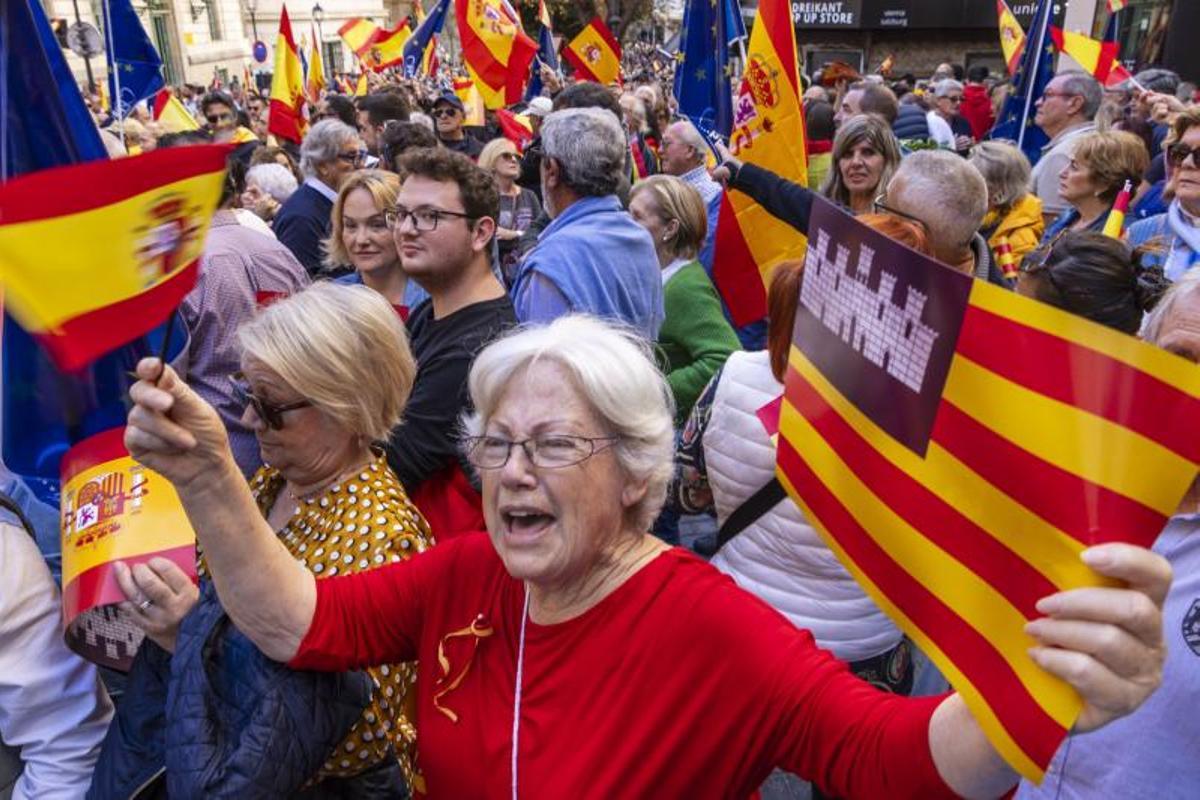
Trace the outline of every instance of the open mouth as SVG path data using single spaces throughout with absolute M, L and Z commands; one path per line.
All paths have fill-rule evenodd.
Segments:
M 556 518 L 552 515 L 533 509 L 511 509 L 501 513 L 507 532 L 518 538 L 527 538 L 536 537 L 554 523 Z

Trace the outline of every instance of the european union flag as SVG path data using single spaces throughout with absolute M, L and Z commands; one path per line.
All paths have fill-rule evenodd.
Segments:
M 678 103 L 679 114 L 690 120 L 705 135 L 716 133 L 727 138 L 732 127 L 732 104 L 728 50 L 729 36 L 725 30 L 729 11 L 727 0 L 689 0 L 685 10 L 673 93 Z
M 991 139 L 1011 140 L 1025 153 L 1031 164 L 1036 163 L 1049 139 L 1046 133 L 1034 124 L 1035 106 L 1053 77 L 1054 47 L 1050 36 L 1052 4 L 1049 0 L 1040 0 L 1031 25 L 1029 37 L 1014 80 L 1014 90 L 1007 100 L 990 135 Z
M 440 0 L 434 9 L 428 13 L 412 35 L 407 41 L 403 49 L 403 73 L 406 78 L 412 78 L 418 76 L 422 66 L 425 53 L 433 37 L 439 34 L 444 26 L 450 0 Z
M 152 96 L 166 86 L 161 74 L 162 60 L 148 36 L 129 0 L 107 0 L 110 26 L 108 41 L 109 94 L 112 99 L 114 113 L 121 117 L 126 116 L 138 101 Z
M 557 73 L 561 69 L 557 52 L 554 45 L 553 34 L 550 17 L 544 1 L 540 0 L 539 9 L 539 20 L 541 24 L 538 40 L 538 51 L 534 60 L 531 65 L 531 74 L 525 95 L 526 102 L 542 94 L 543 88 L 541 77 L 541 69 L 542 63 Z
M 727 41 L 731 44 L 740 40 L 746 40 L 748 36 L 744 18 L 738 0 L 721 0 L 724 6 L 725 14 L 725 33 Z

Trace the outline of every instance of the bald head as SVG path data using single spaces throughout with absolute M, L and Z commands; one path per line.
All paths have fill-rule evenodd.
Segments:
M 987 211 L 987 186 L 981 173 L 966 160 L 949 151 L 918 151 L 903 159 L 886 190 L 887 206 L 924 222 L 929 231 L 931 248 L 935 257 L 951 266 L 962 266 L 971 261 L 971 240 L 979 228 Z

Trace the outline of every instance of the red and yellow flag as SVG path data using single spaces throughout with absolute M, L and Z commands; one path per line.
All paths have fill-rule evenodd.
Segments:
M 1050 27 L 1051 37 L 1057 49 L 1073 58 L 1086 71 L 1090 73 L 1104 86 L 1113 86 L 1129 79 L 1131 75 L 1119 61 L 1119 44 L 1112 41 L 1100 41 L 1075 32 L 1065 31 L 1057 27 Z
M 313 30 L 308 61 L 308 72 L 306 82 L 306 93 L 309 101 L 315 105 L 320 101 L 322 93 L 326 85 L 326 81 L 321 50 L 321 43 Z
M 196 575 L 195 536 L 174 488 L 165 478 L 135 462 L 123 445 L 124 426 L 93 435 L 73 446 L 63 458 L 61 469 L 61 531 L 63 614 L 67 644 L 86 659 L 117 669 L 128 670 L 142 638 L 141 631 L 113 606 L 127 599 L 114 578 L 113 564 L 119 560 L 132 567 L 158 556 L 169 559 L 194 580 Z
M 584 29 L 561 50 L 562 57 L 574 67 L 580 78 L 606 85 L 619 81 L 622 51 L 619 43 L 603 20 L 598 16 L 593 18 Z
M 1119 239 L 1123 238 L 1124 224 L 1133 193 L 1133 186 L 1132 181 L 1127 180 L 1116 198 L 1103 227 L 1103 234 L 1111 238 Z
M 412 34 L 406 18 L 392 30 L 379 29 L 366 49 L 363 58 L 373 71 L 380 72 L 390 67 L 402 65 L 404 59 L 403 54 L 404 46 Z
M 155 121 L 159 122 L 163 130 L 168 133 L 176 133 L 185 131 L 198 130 L 200 126 L 187 109 L 170 90 L 164 88 L 155 95 L 153 102 L 152 116 Z
M 268 132 L 280 138 L 298 143 L 302 141 L 307 124 L 303 113 L 304 99 L 303 71 L 286 8 L 284 4 L 281 9 L 280 27 L 275 49 L 274 70 L 271 87 L 269 107 Z
M 1193 364 L 1136 339 L 940 265 L 880 235 L 823 199 L 816 198 L 781 412 L 777 476 L 837 556 L 874 600 L 936 664 L 954 685 L 998 752 L 1021 774 L 1037 782 L 1083 707 L 1071 686 L 1038 667 L 1027 653 L 1037 642 L 1024 631 L 1042 597 L 1064 590 L 1110 583 L 1081 562 L 1080 552 L 1095 544 L 1119 540 L 1149 547 L 1193 481 L 1200 461 L 1200 371 Z
M 453 89 L 464 105 L 464 125 L 471 126 L 483 126 L 486 122 L 486 113 L 485 104 L 477 83 L 469 78 L 454 78 L 453 83 Z
M 502 135 L 514 144 L 519 152 L 523 152 L 524 150 L 534 138 L 531 120 L 527 115 L 515 113 L 506 109 L 498 109 L 496 113 L 496 120 L 500 128 Z
M 1023 29 L 1005 0 L 997 0 L 997 12 L 998 16 L 1000 41 L 1006 65 L 1010 75 L 1015 75 L 1024 49 L 1026 38 Z
M 731 150 L 745 163 L 761 167 L 803 186 L 807 184 L 807 155 L 796 40 L 789 3 L 784 0 L 761 0 L 748 45 L 749 58 L 734 105 L 734 127 L 730 141 Z M 715 241 L 714 278 L 736 325 L 743 325 L 766 316 L 766 289 L 775 266 L 780 262 L 803 257 L 806 239 L 799 231 L 772 215 L 740 191 L 723 194 Z
M 118 161 L 99 161 L 42 171 L 12 179 L 0 186 L 0 280 L 5 285 L 7 306 L 18 322 L 44 345 L 62 370 L 72 371 L 162 324 L 195 284 L 205 237 L 224 184 L 227 146 L 198 146 L 160 150 Z
M 526 35 L 521 26 L 518 16 L 506 0 L 455 0 L 455 10 L 464 61 L 470 76 L 475 82 L 487 107 L 493 109 L 520 102 L 529 73 L 529 67 L 537 50 L 537 44 Z
M 361 58 L 366 53 L 379 30 L 378 26 L 368 20 L 361 18 L 353 18 L 339 28 L 338 34 L 352 51 Z

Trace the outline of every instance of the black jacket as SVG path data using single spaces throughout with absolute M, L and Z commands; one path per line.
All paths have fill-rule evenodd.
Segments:
M 917 105 L 909 103 L 899 104 L 899 112 L 892 124 L 893 132 L 897 139 L 904 141 L 927 140 L 931 138 L 926 111 Z

